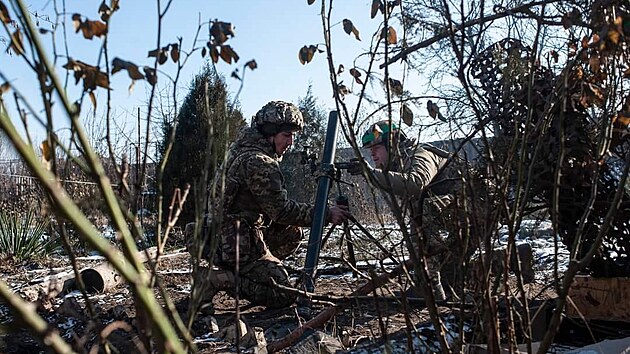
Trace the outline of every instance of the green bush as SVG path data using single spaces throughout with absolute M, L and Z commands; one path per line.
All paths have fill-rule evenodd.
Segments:
M 4 258 L 10 258 L 18 262 L 30 260 L 46 256 L 60 249 L 59 238 L 52 235 L 48 234 L 49 222 L 36 217 L 35 213 L 29 211 L 28 213 L 21 215 L 14 213 L 10 213 L 0 212 L 0 254 Z

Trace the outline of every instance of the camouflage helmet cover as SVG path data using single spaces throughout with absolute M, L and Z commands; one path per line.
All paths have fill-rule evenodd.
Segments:
M 291 103 L 280 101 L 271 101 L 261 108 L 254 117 L 252 125 L 256 127 L 265 135 L 274 135 L 280 132 L 301 130 L 304 125 L 303 117 L 298 107 Z
M 390 135 L 394 135 L 395 138 L 400 134 L 403 141 L 404 137 L 400 132 L 398 126 L 392 122 L 388 120 L 383 120 L 370 125 L 369 127 L 362 137 L 362 145 L 367 148 L 384 143 L 387 147 L 390 137 Z

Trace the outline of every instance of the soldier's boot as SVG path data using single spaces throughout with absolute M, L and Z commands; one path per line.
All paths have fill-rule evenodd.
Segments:
M 204 269 L 205 273 L 204 275 L 207 282 L 207 288 L 203 293 L 199 312 L 205 315 L 210 315 L 214 314 L 214 310 L 213 299 L 219 291 L 225 291 L 233 295 L 235 291 L 235 278 L 233 272 L 228 270 L 214 269 L 212 270 Z

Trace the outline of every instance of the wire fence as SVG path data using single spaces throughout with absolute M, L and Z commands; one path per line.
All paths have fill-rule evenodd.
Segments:
M 5 212 L 24 212 L 36 210 L 42 215 L 50 213 L 50 206 L 43 188 L 37 177 L 33 176 L 20 160 L 0 160 L 0 205 Z M 73 163 L 60 162 L 57 167 L 58 182 L 62 185 L 68 194 L 88 217 L 95 218 L 102 213 L 103 203 L 98 185 L 89 174 L 81 170 L 77 164 Z M 130 189 L 129 193 L 122 190 L 120 179 L 112 166 L 105 166 L 109 178 L 112 183 L 112 187 L 118 192 L 122 199 L 131 200 L 132 196 L 138 198 L 138 208 L 144 213 L 156 210 L 157 197 L 154 186 L 153 165 L 148 166 L 146 176 L 143 183 L 139 183 L 141 166 L 131 164 L 127 182 Z

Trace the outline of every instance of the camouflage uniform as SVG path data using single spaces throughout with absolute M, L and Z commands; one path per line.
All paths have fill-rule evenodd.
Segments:
M 256 304 L 272 307 L 282 307 L 287 306 L 295 301 L 295 296 L 280 291 L 273 286 L 273 282 L 290 287 L 288 274 L 280 260 L 295 251 L 302 237 L 302 232 L 299 226 L 310 226 L 314 208 L 311 204 L 299 203 L 288 198 L 279 164 L 281 157 L 276 154 L 273 145 L 255 128 L 249 127 L 241 130 L 236 140 L 231 146 L 225 164 L 226 182 L 225 199 L 222 207 L 224 219 L 220 233 L 216 264 L 225 271 L 234 273 L 237 261 L 236 243 L 238 238 L 238 256 L 240 283 L 239 290 L 241 296 Z M 234 287 L 228 280 L 224 290 L 233 291 Z
M 390 191 L 397 196 L 404 197 L 403 202 L 408 208 L 411 222 L 410 229 L 414 250 L 420 250 L 421 244 L 427 259 L 427 268 L 436 292 L 436 298 L 444 296 L 441 289 L 440 270 L 440 262 L 436 256 L 447 249 L 440 235 L 441 230 L 449 230 L 448 223 L 443 222 L 448 219 L 448 211 L 453 199 L 453 183 L 446 175 L 454 170 L 450 168 L 439 170 L 447 163 L 448 153 L 431 145 L 426 144 L 416 145 L 410 140 L 404 140 L 399 145 L 400 157 L 392 156 L 391 161 L 391 168 L 387 170 L 376 169 L 372 171 L 379 188 Z

